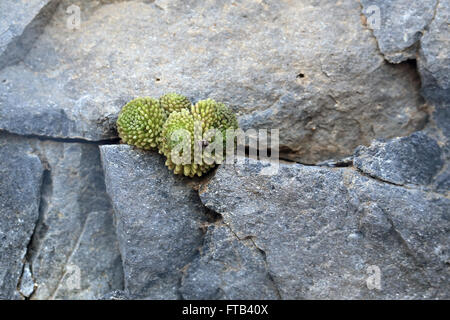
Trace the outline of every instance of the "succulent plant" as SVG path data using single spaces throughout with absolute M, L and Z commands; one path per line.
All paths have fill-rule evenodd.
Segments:
M 209 171 L 225 155 L 226 143 L 226 129 L 238 129 L 237 117 L 227 106 L 211 99 L 201 100 L 193 106 L 185 96 L 174 93 L 170 93 L 163 96 L 158 100 L 148 97 L 135 99 L 126 104 L 120 112 L 117 123 L 119 134 L 123 142 L 144 149 L 158 148 L 160 153 L 166 156 L 166 166 L 176 174 L 182 174 L 189 177 L 200 176 Z M 222 134 L 223 146 L 223 154 L 217 154 L 218 149 L 214 143 L 217 138 L 217 129 Z
M 122 109 L 118 117 L 117 124 L 119 135 L 123 142 L 136 147 L 147 150 L 159 147 L 161 140 L 161 134 L 162 128 L 167 118 L 166 114 L 160 104 L 158 100 L 148 97 L 137 98 L 127 103 Z
M 194 143 L 202 140 L 201 136 L 195 136 L 194 128 L 195 126 L 195 121 L 193 116 L 186 108 L 179 111 L 172 112 L 164 125 L 162 132 L 162 142 L 160 152 L 166 156 L 166 166 L 176 174 L 182 174 L 186 176 L 192 177 L 196 175 L 200 176 L 210 170 L 215 165 L 208 165 L 200 160 L 198 164 L 194 162 Z M 173 159 L 173 152 L 177 152 L 176 155 L 178 160 Z M 184 154 L 185 150 L 188 152 Z
M 185 109 L 189 110 L 191 106 L 191 103 L 188 98 L 182 95 L 175 93 L 169 93 L 160 97 L 160 101 L 161 105 L 166 112 L 167 115 L 175 111 L 179 111 L 183 109 Z

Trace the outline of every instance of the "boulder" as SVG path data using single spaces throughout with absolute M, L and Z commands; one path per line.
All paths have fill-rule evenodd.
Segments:
M 134 298 L 167 299 L 180 299 L 179 288 L 183 268 L 192 261 L 203 241 L 202 225 L 206 220 L 206 209 L 201 203 L 197 194 L 188 183 L 191 179 L 183 177 L 176 176 L 165 167 L 163 157 L 155 152 L 146 152 L 134 149 L 127 145 L 105 145 L 100 147 L 105 175 L 106 187 L 113 204 L 117 226 L 117 235 L 122 256 L 125 281 L 125 290 Z
M 250 237 L 258 248 L 265 252 L 268 270 L 283 299 L 395 299 L 448 298 L 449 286 L 448 210 L 450 201 L 442 195 L 387 184 L 362 175 L 352 168 L 330 168 L 289 164 L 280 164 L 278 173 L 273 175 L 261 175 L 268 163 L 249 159 L 242 163 L 238 162 L 233 165 L 221 165 L 212 179 L 200 189 L 200 198 L 207 207 L 223 216 L 223 220 L 240 239 Z
M 356 146 L 369 143 L 376 138 L 388 138 L 409 134 L 423 127 L 426 117 L 419 92 L 420 82 L 415 67 L 409 64 L 390 65 L 380 56 L 372 31 L 363 26 L 360 19 L 361 9 L 357 1 L 312 0 L 297 2 L 257 2 L 248 0 L 232 3 L 215 0 L 204 3 L 193 1 L 134 1 L 102 3 L 83 0 L 64 0 L 33 47 L 21 62 L 0 71 L 0 128 L 14 133 L 93 140 L 112 139 L 116 137 L 115 120 L 120 109 L 126 102 L 137 96 L 158 96 L 171 91 L 183 93 L 195 101 L 209 97 L 217 99 L 230 105 L 238 115 L 241 127 L 245 129 L 279 129 L 282 158 L 310 163 L 351 154 Z M 79 29 L 68 28 L 67 21 L 75 15 L 66 13 L 67 8 L 74 5 L 80 9 Z

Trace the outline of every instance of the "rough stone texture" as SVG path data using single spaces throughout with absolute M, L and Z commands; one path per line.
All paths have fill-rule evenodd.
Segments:
M 71 299 L 100 297 L 111 290 L 123 288 L 123 281 L 119 275 L 122 270 L 117 242 L 114 238 L 114 229 L 111 221 L 112 210 L 105 188 L 98 147 L 94 144 L 74 143 L 66 143 L 28 139 L 27 141 L 46 164 L 47 169 L 42 186 L 41 215 L 31 243 L 29 259 L 36 284 L 36 289 L 31 299 L 71 298 Z M 67 278 L 76 271 L 80 276 L 80 282 L 68 282 Z M 99 250 L 91 250 L 96 246 Z
M 362 11 L 368 20 L 368 26 L 371 27 L 376 38 L 381 52 L 388 61 L 392 63 L 399 63 L 408 59 L 416 59 L 419 40 L 434 17 L 438 0 L 392 0 L 388 1 L 380 0 L 360 0 L 363 7 Z M 378 14 L 380 19 L 376 21 Z
M 79 241 L 65 267 L 65 272 L 60 285 L 54 295 L 54 299 L 82 299 L 84 300 L 99 299 L 101 295 L 115 288 L 123 288 L 123 271 L 121 265 L 121 259 L 119 253 L 117 239 L 114 231 L 113 222 L 113 216 L 111 211 L 103 211 L 99 212 L 92 212 L 88 215 L 83 232 L 80 236 Z
M 23 297 L 27 297 L 27 298 L 31 296 L 35 289 L 35 285 L 33 277 L 31 272 L 31 268 L 29 263 L 25 263 L 20 281 L 18 288 L 20 293 Z
M 450 161 L 449 1 L 437 0 L 344 0 L 265 1 L 130 0 L 34 0 L 22 1 L 0 0 L 0 299 L 8 299 L 261 299 L 330 298 L 349 299 L 450 299 L 449 263 Z M 281 164 L 279 174 L 267 176 L 260 171 L 268 165 L 258 161 L 221 167 L 206 180 L 179 178 L 166 170 L 162 156 L 121 145 L 101 147 L 108 192 L 114 207 L 114 214 L 105 186 L 98 144 L 112 141 L 85 142 L 116 138 L 115 121 L 121 106 L 136 96 L 158 96 L 173 90 L 187 95 L 193 102 L 209 97 L 223 101 L 235 109 L 242 128 L 279 128 L 282 158 L 321 165 Z M 80 29 L 72 30 L 66 26 L 72 16 L 65 11 L 71 5 L 80 6 Z M 380 7 L 381 29 L 371 30 L 369 5 Z M 370 289 L 367 284 L 374 266 L 381 269 L 381 289 Z M 192 188 L 202 184 L 200 195 Z
M 425 32 L 421 40 L 421 44 L 419 60 L 419 70 L 421 75 L 423 86 L 425 90 L 434 91 L 437 89 L 442 89 L 448 108 L 450 105 L 450 95 L 449 93 L 450 85 L 450 27 L 448 22 L 450 19 L 450 2 L 440 0 L 437 5 L 434 18 L 429 27 L 427 32 Z
M 239 239 L 230 231 L 228 227 L 219 224 L 208 227 L 203 246 L 201 251 L 201 255 L 191 263 L 185 273 L 180 291 L 183 299 L 257 299 L 275 299 L 279 298 L 276 288 L 267 272 L 264 255 L 256 248 L 251 239 Z
M 123 271 L 112 219 L 112 210 L 105 188 L 98 147 L 93 144 L 71 143 L 39 140 L 0 133 L 2 164 L 0 172 L 2 185 L 0 203 L 2 210 L 1 233 L 5 246 L 0 261 L 6 265 L 0 269 L 6 273 L 1 276 L 6 280 L 1 284 L 9 287 L 0 287 L 0 295 L 10 298 L 20 298 L 19 292 L 24 297 L 34 299 L 96 299 L 113 289 L 123 289 Z M 70 277 L 75 271 L 79 281 Z
M 0 69 L 4 67 L 18 62 L 23 59 L 30 49 L 34 42 L 50 19 L 57 6 L 57 0 L 2 0 L 0 3 Z
M 39 208 L 42 177 L 44 169 L 41 162 L 37 156 L 30 153 L 32 148 L 7 140 L 0 132 L 0 299 L 12 299 L 20 297 L 16 291 L 24 265 L 24 261 L 30 239 L 39 215 Z
M 215 176 L 200 191 L 201 200 L 209 208 L 222 215 L 224 221 L 240 239 L 251 236 L 256 246 L 265 252 L 268 269 L 283 299 L 319 298 L 340 299 L 374 298 L 381 299 L 448 298 L 449 290 L 448 212 L 450 200 L 437 194 L 386 184 L 359 174 L 352 168 L 326 168 L 281 164 L 279 174 L 271 176 L 258 175 L 266 164 L 250 159 L 247 164 L 223 165 L 217 171 Z M 365 282 L 369 279 L 368 268 L 375 265 L 381 269 L 381 290 L 369 289 Z
M 379 53 L 371 31 L 364 27 L 360 18 L 360 4 L 353 0 L 263 1 L 243 1 L 230 3 L 222 0 L 199 1 L 133 1 L 104 3 L 80 0 L 62 1 L 54 16 L 23 62 L 0 71 L 0 128 L 16 133 L 98 140 L 115 137 L 114 122 L 120 108 L 131 98 L 142 95 L 158 96 L 169 91 L 176 91 L 187 95 L 194 101 L 208 97 L 215 98 L 231 105 L 238 114 L 242 128 L 279 128 L 283 157 L 311 163 L 329 158 L 349 155 L 357 145 L 370 143 L 374 138 L 399 136 L 411 133 L 424 126 L 425 114 L 421 109 L 423 103 L 419 94 L 420 83 L 414 67 L 408 64 L 395 66 L 387 64 Z M 66 26 L 67 15 L 65 11 L 69 4 L 79 5 L 81 10 L 81 25 L 79 30 L 69 30 Z
M 104 295 L 101 299 L 102 300 L 127 300 L 132 298 L 124 291 L 122 290 L 115 290 L 111 292 Z
M 368 147 L 361 146 L 356 149 L 354 159 L 354 163 L 357 168 L 365 173 L 391 183 L 402 185 L 408 184 L 429 185 L 444 165 L 443 154 L 440 147 L 436 141 L 420 131 L 407 137 L 397 138 L 387 141 L 375 141 Z
M 117 235 L 122 256 L 125 280 L 125 289 L 133 298 L 168 299 L 176 299 L 180 297 L 178 291 L 183 269 L 194 257 L 203 240 L 201 228 L 202 223 L 206 221 L 206 209 L 202 205 L 197 194 L 188 183 L 190 179 L 173 175 L 164 165 L 164 160 L 162 156 L 154 152 L 143 152 L 126 145 L 110 145 L 100 147 L 105 175 L 107 191 L 111 198 L 115 212 L 117 227 Z

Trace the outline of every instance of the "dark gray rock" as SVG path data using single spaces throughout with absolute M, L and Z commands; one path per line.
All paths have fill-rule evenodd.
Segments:
M 31 0 L 25 1 L 3 0 L 0 3 L 0 70 L 4 67 L 18 62 L 24 58 L 43 29 L 50 19 L 57 6 L 58 1 L 54 0 Z
M 239 239 L 224 225 L 219 224 L 208 227 L 200 256 L 191 263 L 185 272 L 180 291 L 183 299 L 235 299 L 253 300 L 266 299 L 276 299 L 280 297 L 267 271 L 263 253 L 256 248 L 251 239 Z
M 77 299 L 84 298 L 89 299 L 98 298 L 111 290 L 123 288 L 122 269 L 119 250 L 112 221 L 112 209 L 106 192 L 98 147 L 94 144 L 76 143 L 66 143 L 28 139 L 27 141 L 47 166 L 42 189 L 41 214 L 30 248 L 30 262 L 37 287 L 31 299 L 52 299 L 56 298 Z
M 207 4 L 192 0 L 181 2 L 156 1 L 96 2 L 85 0 L 64 0 L 23 62 L 3 69 L 0 74 L 0 128 L 14 133 L 99 140 L 115 138 L 114 122 L 121 107 L 133 97 L 145 95 L 158 96 L 169 91 L 176 91 L 187 95 L 194 101 L 208 97 L 224 101 L 237 111 L 242 128 L 280 128 L 281 151 L 284 157 L 310 163 L 335 157 L 349 156 L 357 145 L 368 144 L 375 138 L 388 138 L 412 133 L 424 125 L 426 114 L 421 109 L 423 102 L 419 94 L 420 83 L 415 68 L 409 65 L 394 66 L 387 64 L 379 53 L 371 31 L 362 25 L 360 19 L 361 8 L 357 1 L 316 0 L 289 2 L 272 1 L 260 2 L 246 0 L 236 4 L 215 0 Z M 68 16 L 65 10 L 73 3 L 81 8 L 81 29 L 71 30 L 66 27 Z M 150 32 L 143 38 L 142 29 Z
M 362 12 L 368 20 L 368 25 L 373 31 L 378 43 L 380 50 L 386 59 L 392 63 L 399 63 L 406 60 L 416 58 L 419 41 L 422 35 L 434 17 L 436 6 L 439 0 L 393 0 L 389 1 L 377 0 L 360 0 L 363 8 Z M 377 21 L 378 14 L 380 19 Z
M 106 145 L 100 147 L 105 175 L 106 187 L 113 204 L 117 226 L 117 235 L 122 256 L 125 279 L 125 288 L 132 298 L 175 299 L 179 298 L 179 286 L 183 268 L 192 261 L 203 241 L 201 226 L 206 220 L 206 209 L 202 205 L 197 194 L 188 183 L 192 180 L 187 178 L 176 176 L 165 167 L 163 157 L 155 152 L 145 152 L 134 149 L 127 145 Z
M 31 154 L 31 147 L 7 140 L 4 134 L 0 133 L 0 257 L 0 299 L 8 299 L 19 298 L 17 290 L 24 265 L 25 255 L 38 218 L 42 179 L 44 169 L 42 163 L 36 155 Z
M 368 147 L 361 146 L 356 149 L 354 157 L 354 165 L 363 172 L 379 179 L 399 185 L 410 184 L 427 185 L 431 183 L 436 174 L 440 171 L 444 164 L 442 151 L 437 142 L 432 138 L 421 132 L 417 132 L 407 137 L 397 138 L 387 141 L 375 141 Z
M 221 165 L 215 175 L 200 191 L 201 200 L 206 206 L 222 215 L 224 221 L 240 239 L 251 237 L 255 244 L 265 252 L 268 269 L 283 299 L 319 298 L 336 299 L 391 299 L 448 298 L 449 287 L 448 252 L 449 213 L 450 201 L 441 195 L 390 185 L 361 175 L 352 168 L 326 168 L 281 164 L 278 174 L 270 176 L 260 174 L 266 164 L 253 160 L 248 160 L 247 164 Z M 367 285 L 373 276 L 373 270 L 380 270 L 381 286 L 373 288 Z

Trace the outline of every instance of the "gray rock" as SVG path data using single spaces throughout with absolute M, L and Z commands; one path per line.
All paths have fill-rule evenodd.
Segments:
M 50 19 L 56 8 L 58 1 L 54 0 L 31 0 L 25 1 L 3 0 L 0 3 L 0 70 L 4 67 L 18 62 L 23 59 L 32 46 L 34 42 Z
M 375 138 L 388 138 L 409 134 L 423 127 L 427 115 L 421 108 L 423 102 L 419 94 L 420 82 L 414 67 L 407 65 L 390 66 L 379 53 L 371 31 L 362 25 L 360 19 L 361 8 L 357 1 L 315 0 L 288 2 L 271 1 L 261 2 L 246 0 L 236 4 L 215 0 L 207 4 L 196 1 L 134 1 L 101 3 L 84 0 L 64 0 L 40 37 L 21 63 L 3 69 L 0 73 L 0 128 L 14 133 L 94 140 L 115 138 L 114 122 L 121 107 L 133 97 L 145 95 L 158 96 L 169 91 L 177 91 L 187 95 L 194 101 L 208 97 L 215 98 L 229 104 L 237 112 L 242 128 L 279 128 L 282 157 L 313 163 L 335 157 L 349 156 L 357 145 L 368 144 Z M 72 3 L 81 8 L 81 29 L 71 30 L 66 27 L 68 16 L 65 10 Z M 149 31 L 144 37 L 141 30 Z
M 221 214 L 224 221 L 240 239 L 251 237 L 255 244 L 265 252 L 268 269 L 283 299 L 395 299 L 448 298 L 449 287 L 448 252 L 449 212 L 450 200 L 437 194 L 386 184 L 362 175 L 351 168 L 324 168 L 299 165 L 280 164 L 279 173 L 271 176 L 259 174 L 267 164 L 249 159 L 246 164 L 222 165 L 207 185 L 200 189 L 200 198 L 207 207 Z M 377 271 L 381 271 L 379 288 L 373 281 L 377 275 Z
M 104 295 L 101 299 L 102 300 L 126 300 L 130 299 L 129 295 L 124 291 L 120 290 L 115 290 L 111 292 Z
M 65 267 L 63 276 L 57 290 L 54 295 L 54 299 L 80 299 L 87 300 L 98 299 L 107 292 L 114 289 L 123 287 L 123 271 L 121 265 L 121 258 L 119 253 L 117 239 L 114 231 L 112 211 L 103 211 L 101 212 L 91 212 L 88 216 L 78 243 L 68 261 Z
M 29 263 L 25 263 L 20 281 L 20 283 L 18 287 L 21 295 L 24 297 L 30 297 L 33 293 L 35 289 L 35 284 L 34 280 L 32 276 L 30 265 Z
M 256 248 L 251 239 L 239 239 L 225 226 L 220 224 L 208 227 L 201 255 L 190 264 L 183 278 L 180 291 L 183 299 L 206 299 L 213 300 L 220 299 L 243 300 L 275 299 L 279 298 L 277 291 L 267 271 L 263 253 Z
M 450 46 L 447 44 L 450 37 L 450 27 L 448 23 L 450 15 L 450 3 L 447 1 L 438 1 L 434 17 L 428 29 L 424 34 L 421 40 L 420 54 L 418 61 L 419 71 L 421 75 L 422 83 L 425 90 L 433 91 L 439 88 L 446 97 L 447 106 L 449 106 L 450 96 L 449 92 L 450 86 Z
M 7 140 L 4 135 L 0 132 L 0 254 L 0 299 L 8 299 L 19 298 L 17 290 L 24 265 L 25 255 L 39 215 L 39 208 L 42 178 L 44 169 L 42 163 L 36 155 L 31 154 L 31 148 L 24 145 Z
M 419 41 L 422 35 L 434 17 L 436 6 L 439 0 L 393 0 L 389 1 L 377 0 L 361 0 L 363 14 L 367 17 L 368 27 L 372 29 L 378 43 L 380 50 L 386 59 L 392 63 L 399 63 L 406 60 L 416 58 Z
M 37 287 L 31 299 L 46 299 L 63 298 L 72 299 L 100 297 L 111 290 L 123 288 L 123 280 L 119 277 L 122 269 L 117 242 L 114 238 L 115 229 L 111 223 L 112 209 L 106 192 L 98 147 L 94 144 L 78 143 L 66 143 L 29 139 L 28 142 L 45 163 L 47 167 L 42 188 L 41 213 L 40 219 L 31 243 L 30 262 Z M 80 282 L 76 279 L 80 275 Z M 74 278 L 69 277 L 75 273 Z M 97 247 L 96 251 L 91 249 Z
M 117 226 L 117 235 L 122 256 L 125 279 L 125 290 L 134 298 L 167 299 L 179 299 L 179 285 L 181 280 L 183 268 L 192 261 L 203 241 L 201 226 L 206 220 L 206 209 L 202 205 L 197 194 L 188 183 L 192 180 L 187 178 L 176 176 L 165 167 L 163 157 L 155 152 L 145 152 L 134 149 L 127 145 L 106 145 L 100 147 L 105 175 L 106 187 L 113 204 Z
M 356 149 L 354 157 L 354 165 L 360 170 L 365 173 L 383 180 L 389 182 L 400 185 L 410 184 L 427 185 L 431 183 L 436 174 L 440 171 L 444 164 L 442 151 L 437 142 L 432 138 L 421 132 L 417 132 L 407 137 L 397 138 L 387 141 L 375 141 L 368 147 L 361 146 Z

